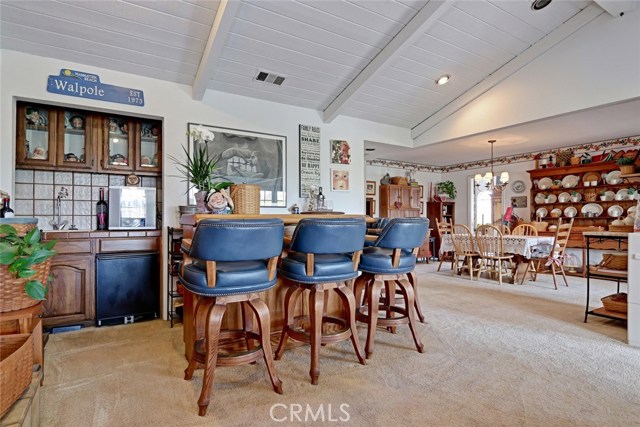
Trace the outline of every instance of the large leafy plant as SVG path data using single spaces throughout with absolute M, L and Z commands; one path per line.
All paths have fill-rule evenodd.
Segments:
M 8 266 L 8 270 L 15 278 L 28 279 L 25 283 L 25 293 L 30 297 L 37 300 L 44 300 L 47 293 L 47 287 L 40 280 L 30 279 L 38 272 L 31 267 L 37 264 L 44 262 L 55 255 L 57 253 L 52 250 L 56 243 L 56 241 L 41 242 L 41 234 L 39 229 L 35 228 L 27 233 L 24 237 L 19 236 L 16 230 L 13 226 L 3 223 L 0 227 L 0 235 L 4 235 L 0 240 L 0 264 Z
M 440 194 L 447 194 L 450 199 L 455 199 L 457 193 L 455 185 L 452 181 L 444 181 L 436 184 L 436 191 Z
M 184 146 L 182 148 L 185 155 L 185 160 L 181 160 L 171 155 L 167 156 L 176 164 L 176 166 L 184 177 L 184 181 L 188 182 L 188 191 L 195 187 L 198 191 L 209 191 L 213 189 L 219 190 L 231 186 L 233 182 L 212 182 L 211 178 L 214 172 L 218 168 L 217 163 L 220 157 L 212 156 L 208 153 L 206 146 L 199 146 L 192 157 Z

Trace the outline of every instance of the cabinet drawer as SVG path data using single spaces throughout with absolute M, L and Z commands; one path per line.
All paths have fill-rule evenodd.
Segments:
M 115 252 L 138 251 L 159 251 L 158 238 L 154 237 L 149 237 L 147 238 L 119 238 L 99 239 L 98 252 Z
M 82 253 L 90 254 L 92 251 L 92 239 L 81 239 L 77 240 L 59 240 L 56 244 L 53 249 L 60 255 L 69 254 L 84 254 Z

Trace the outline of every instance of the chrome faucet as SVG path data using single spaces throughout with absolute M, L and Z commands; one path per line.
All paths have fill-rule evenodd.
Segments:
M 61 221 L 61 198 L 68 198 L 68 191 L 66 187 L 61 187 L 56 198 L 55 208 L 57 211 L 57 221 L 52 220 L 48 223 L 53 227 L 54 230 L 62 230 L 67 225 L 68 221 L 67 220 Z M 54 213 L 55 216 L 55 210 Z

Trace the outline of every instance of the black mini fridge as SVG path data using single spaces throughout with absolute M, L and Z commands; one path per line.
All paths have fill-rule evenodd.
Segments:
M 159 279 L 159 254 L 155 252 L 137 252 L 133 253 L 101 254 L 96 255 L 96 325 L 131 323 L 140 320 L 158 317 L 159 311 L 160 286 Z

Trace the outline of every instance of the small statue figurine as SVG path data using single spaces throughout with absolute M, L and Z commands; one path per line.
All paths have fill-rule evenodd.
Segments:
M 315 211 L 316 209 L 316 204 L 315 206 L 316 200 L 316 192 L 315 194 L 316 187 L 312 185 L 312 186 L 309 187 L 309 196 L 308 207 L 308 211 Z
M 205 203 L 208 209 L 214 214 L 225 214 L 233 211 L 234 205 L 233 201 L 226 191 L 223 189 L 218 190 L 212 189 L 208 193 L 205 197 Z

